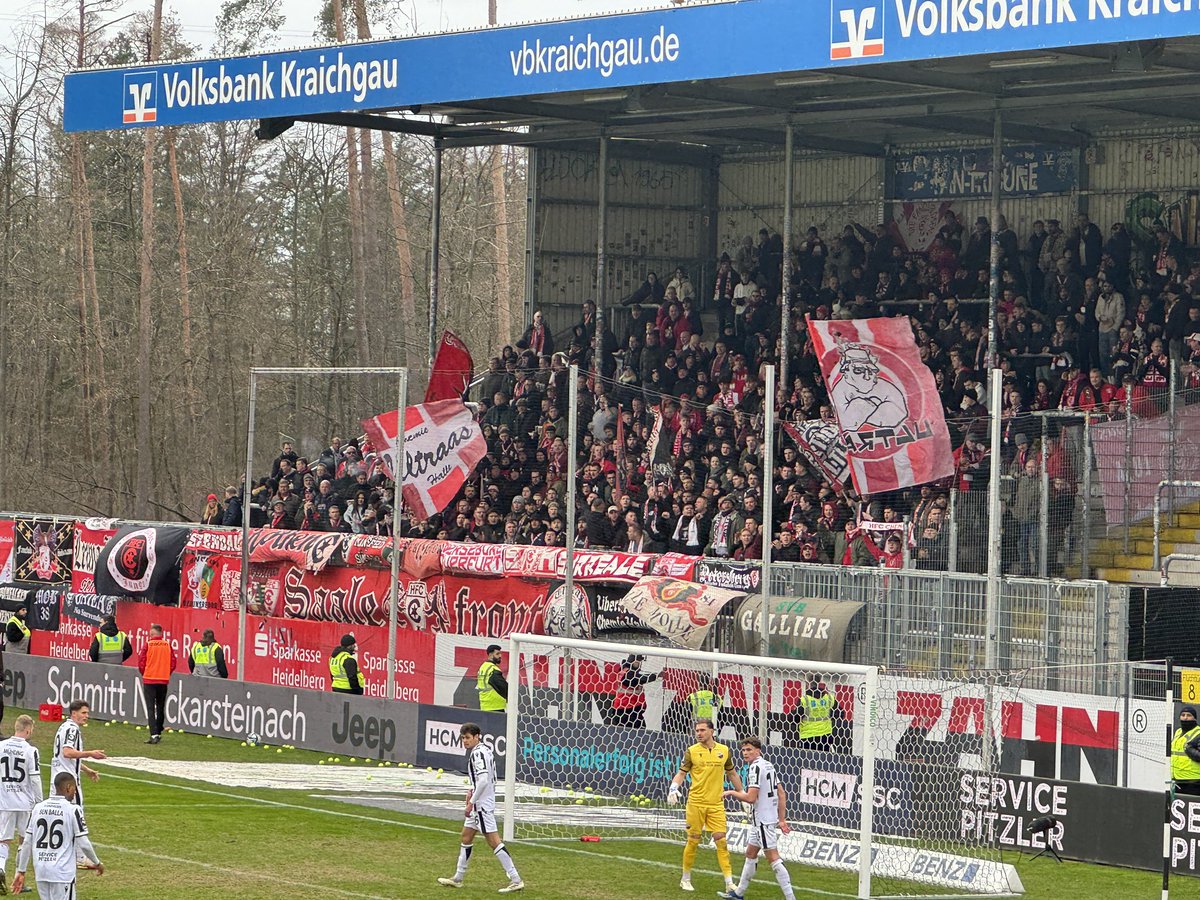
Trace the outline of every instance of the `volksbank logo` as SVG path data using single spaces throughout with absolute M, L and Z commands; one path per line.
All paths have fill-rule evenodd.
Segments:
M 831 0 L 831 31 L 830 60 L 836 60 L 882 56 L 884 51 L 884 9 L 882 0 Z
M 155 122 L 157 117 L 157 90 L 158 74 L 155 69 L 124 74 L 123 113 L 123 123 L 128 124 Z

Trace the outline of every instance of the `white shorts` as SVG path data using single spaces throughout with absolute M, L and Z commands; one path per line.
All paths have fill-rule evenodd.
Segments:
M 749 830 L 747 842 L 748 846 L 754 846 L 761 849 L 776 850 L 778 842 L 778 827 L 777 823 L 752 826 Z
M 0 841 L 7 841 L 23 834 L 28 824 L 30 814 L 30 810 L 0 810 Z
M 475 808 L 471 814 L 464 819 L 463 827 L 471 829 L 481 834 L 498 833 L 494 809 L 483 809 Z
M 73 881 L 69 883 L 49 882 L 37 882 L 36 887 L 38 897 L 42 900 L 76 900 L 76 883 Z

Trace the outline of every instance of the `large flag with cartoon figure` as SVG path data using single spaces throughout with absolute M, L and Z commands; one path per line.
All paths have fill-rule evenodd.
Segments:
M 905 317 L 853 320 L 809 321 L 809 330 L 846 448 L 854 487 L 861 494 L 872 494 L 935 481 L 953 474 L 954 465 L 949 435 L 933 375 L 920 358 L 910 323 Z

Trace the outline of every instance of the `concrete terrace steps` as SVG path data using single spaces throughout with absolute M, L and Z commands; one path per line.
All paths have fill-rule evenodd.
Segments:
M 1161 575 L 1154 567 L 1153 553 L 1154 531 L 1152 519 L 1146 519 L 1093 540 L 1088 552 L 1092 577 L 1116 583 L 1158 586 L 1161 582 Z M 1194 554 L 1200 555 L 1200 501 L 1185 505 L 1172 516 L 1163 516 L 1160 532 L 1160 556 L 1164 557 L 1171 553 Z M 1068 574 L 1075 576 L 1080 574 L 1078 566 L 1068 567 Z

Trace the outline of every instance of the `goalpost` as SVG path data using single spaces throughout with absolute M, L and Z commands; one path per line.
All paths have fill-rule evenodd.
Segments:
M 609 839 L 682 841 L 684 805 L 668 806 L 667 791 L 685 748 L 692 743 L 693 707 L 688 698 L 698 691 L 713 691 L 717 741 L 729 747 L 736 767 L 742 768 L 739 739 L 758 734 L 787 794 L 787 816 L 792 832 L 779 838 L 784 861 L 846 871 L 859 898 L 890 896 L 935 897 L 954 892 L 1006 897 L 1023 891 L 1014 867 L 1001 862 L 988 828 L 967 829 L 961 800 L 976 783 L 986 796 L 990 782 L 981 773 L 997 754 L 984 751 L 983 740 L 929 742 L 918 720 L 935 714 L 921 705 L 952 701 L 958 692 L 973 692 L 970 708 L 986 715 L 979 684 L 920 681 L 881 676 L 878 667 L 692 651 L 685 649 L 518 634 L 511 636 L 505 758 L 504 839 Z M 744 851 L 751 824 L 740 803 L 727 802 L 729 848 L 734 855 Z M 629 671 L 649 678 L 641 691 L 621 691 L 622 676 Z M 880 715 L 882 709 L 897 709 L 898 695 L 906 716 Z M 936 685 L 937 701 L 928 699 L 930 685 Z

